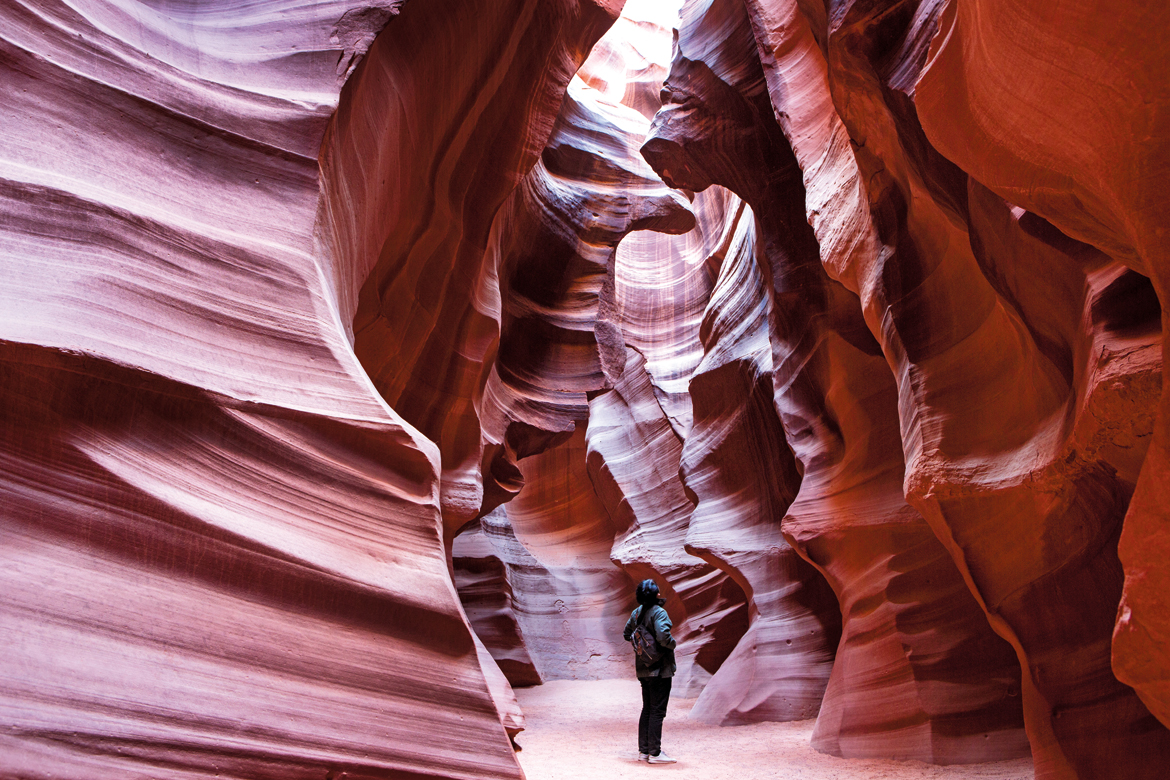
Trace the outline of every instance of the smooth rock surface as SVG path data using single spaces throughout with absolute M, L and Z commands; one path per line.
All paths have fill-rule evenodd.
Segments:
M 967 763 L 1032 752 L 1040 780 L 1160 779 L 1170 763 L 1169 448 L 1162 329 L 1170 287 L 1166 263 L 1170 11 L 1156 4 L 1001 0 L 670 0 L 332 0 L 264 3 L 17 2 L 0 7 L 0 712 L 0 776 L 73 778 L 344 777 L 520 778 L 508 737 L 532 726 L 509 683 L 632 677 L 631 649 L 620 637 L 638 578 L 660 578 L 680 641 L 678 693 L 694 696 L 694 725 L 819 717 L 803 731 L 819 750 L 841 755 Z M 773 768 L 786 736 L 751 746 Z M 820 756 L 843 775 L 866 766 Z
M 986 125 L 940 107 L 950 100 L 963 102 L 991 48 L 962 46 L 957 18 L 981 25 L 980 41 L 1010 40 L 1024 28 L 1007 13 L 980 13 L 977 3 L 922 4 L 890 14 L 864 3 L 840 4 L 827 18 L 797 2 L 753 2 L 747 3 L 777 118 L 794 149 L 807 191 L 807 211 L 828 274 L 859 296 L 866 321 L 897 381 L 906 495 L 946 547 L 996 632 L 1012 643 L 1024 669 L 1022 706 L 1039 777 L 1157 776 L 1166 761 L 1167 733 L 1110 670 L 1109 641 L 1122 589 L 1117 540 L 1136 478 L 1132 468 L 1149 447 L 1162 346 L 1157 322 L 1141 313 L 1144 281 L 1122 274 L 1129 255 L 1102 241 L 1103 257 L 1011 203 L 986 201 L 980 180 L 992 181 L 967 149 L 1025 148 L 1027 134 L 949 142 L 946 134 Z M 973 178 L 938 154 L 917 122 L 920 99 L 944 154 L 972 170 Z M 1137 318 L 1122 324 L 1097 303 L 1123 297 Z M 1101 407 L 1131 409 L 1112 423 L 1103 423 Z M 1072 197 L 1076 192 L 1062 179 L 1057 189 Z M 1001 189 L 1013 202 L 1034 203 Z M 941 28 L 928 62 L 931 35 Z M 1073 15 L 1052 24 L 1059 31 Z
M 1 361 L 3 365 L 3 595 L 0 688 L 6 719 L 0 774 L 97 778 L 292 775 L 343 771 L 352 776 L 520 777 L 445 562 L 440 449 L 380 397 L 350 343 L 358 291 L 375 265 L 389 226 L 381 178 L 394 171 L 395 197 L 410 202 L 410 226 L 446 174 L 414 156 L 371 153 L 373 137 L 412 131 L 442 156 L 491 126 L 492 106 L 515 153 L 499 159 L 518 182 L 542 149 L 566 83 L 618 10 L 589 3 L 497 3 L 496 40 L 516 42 L 508 58 L 491 44 L 490 16 L 469 3 L 344 3 L 170 6 L 85 2 L 7 5 L 0 13 L 6 105 L 0 151 Z M 442 104 L 421 68 L 444 60 L 443 47 L 466 54 L 463 68 L 443 71 L 475 94 L 485 95 L 475 71 L 525 73 L 470 115 Z M 480 31 L 469 48 L 446 22 L 456 16 Z M 461 141 L 439 129 L 455 117 L 467 131 Z M 430 57 L 407 57 L 394 39 L 427 49 Z M 524 18 L 530 21 L 526 46 L 513 33 Z M 505 177 L 490 182 L 502 200 L 511 187 Z M 385 113 L 387 104 L 407 111 L 397 123 Z M 487 229 L 495 210 L 474 216 Z
M 540 684 L 543 680 L 527 650 L 522 628 L 514 611 L 514 597 L 509 578 L 509 571 L 494 543 L 487 536 L 482 524 L 485 520 L 464 530 L 453 542 L 453 559 L 454 579 L 461 602 L 475 633 L 488 653 L 512 686 L 528 686 Z M 500 520 L 506 523 L 506 515 Z
M 1092 245 L 1151 280 L 1165 318 L 1168 297 L 1166 172 L 1170 167 L 1166 107 L 1170 98 L 1170 63 L 1166 45 L 1170 8 L 1127 4 L 1107 9 L 1090 2 L 1071 2 L 1058 14 L 1039 14 L 1025 3 L 969 0 L 947 6 L 917 93 L 924 130 L 935 146 L 998 195 L 1047 219 L 1065 234 Z M 1165 563 L 1168 552 L 1166 487 L 1170 478 L 1170 458 L 1167 454 L 1168 397 L 1164 389 L 1141 475 L 1121 532 L 1120 551 L 1126 581 L 1113 635 L 1112 666 L 1119 679 L 1135 688 L 1146 706 L 1166 725 L 1170 725 L 1170 618 L 1165 603 L 1170 584 Z M 1009 67 L 1021 77 L 1005 79 L 1000 76 Z

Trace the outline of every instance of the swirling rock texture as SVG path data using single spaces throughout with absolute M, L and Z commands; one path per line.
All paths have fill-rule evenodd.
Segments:
M 532 629 L 530 647 L 549 677 L 598 677 L 629 670 L 629 650 L 619 638 L 633 591 L 629 576 L 614 566 L 611 550 L 620 527 L 630 523 L 599 503 L 584 459 L 585 420 L 590 414 L 587 395 L 601 391 L 624 369 L 624 347 L 618 327 L 597 327 L 603 291 L 614 289 L 614 253 L 623 236 L 635 230 L 689 233 L 695 221 L 686 198 L 663 185 L 637 151 L 650 124 L 645 116 L 574 78 L 553 132 L 539 162 L 501 210 L 493 225 L 488 261 L 497 263 L 502 311 L 498 356 L 490 370 L 480 407 L 484 431 L 485 510 L 527 488 L 507 509 L 517 538 L 527 545 L 548 581 L 537 588 L 524 611 Z M 612 70 L 627 60 L 610 57 Z
M 1170 547 L 1166 534 L 1170 462 L 1161 327 L 1170 289 L 1164 184 L 1170 165 L 1170 10 L 1154 4 L 988 0 L 687 0 L 676 23 L 673 4 L 612 0 L 412 0 L 167 4 L 120 0 L 16 1 L 0 7 L 0 374 L 0 712 L 0 775 L 24 777 L 520 777 L 507 737 L 524 725 L 507 682 L 630 674 L 629 650 L 619 638 L 636 577 L 661 578 L 682 639 L 680 690 L 699 694 L 695 715 L 720 724 L 819 715 L 815 744 L 832 753 L 952 762 L 996 759 L 1022 750 L 1021 719 L 1040 779 L 1161 778 L 1170 762 Z
M 442 183 L 441 210 L 475 188 L 451 183 L 443 160 L 456 160 L 475 127 L 503 134 L 473 201 L 502 199 L 543 148 L 569 77 L 617 11 L 591 3 L 416 3 L 397 17 L 353 70 L 399 3 L 221 4 L 156 8 L 136 3 L 8 4 L 0 12 L 6 109 L 0 150 L 4 278 L 0 316 L 3 362 L 3 652 L 0 670 L 5 725 L 0 770 L 4 776 L 155 777 L 294 775 L 516 777 L 520 775 L 448 573 L 440 504 L 441 450 L 384 402 L 355 356 L 347 333 L 363 286 L 389 232 L 423 230 L 435 212 L 418 201 Z M 465 53 L 440 94 L 424 69 Z M 475 48 L 461 44 L 455 18 L 480 25 Z M 381 140 L 413 133 L 425 148 L 403 150 Z M 460 88 L 479 99 L 472 112 L 453 103 Z M 393 198 L 409 201 L 409 219 L 393 221 Z M 471 209 L 486 234 L 492 213 Z
M 571 83 L 554 132 L 540 159 L 494 222 L 489 260 L 497 263 L 502 312 L 497 359 L 492 366 L 479 408 L 483 417 L 486 509 L 515 495 L 521 484 L 515 462 L 565 439 L 588 415 L 587 394 L 606 387 L 606 354 L 622 347 L 613 336 L 595 332 L 602 290 L 612 278 L 615 249 L 626 234 L 639 229 L 685 234 L 695 223 L 686 199 L 663 184 L 637 153 L 649 122 L 630 108 L 609 101 L 578 78 Z
M 701 695 L 691 716 L 720 723 L 800 719 L 818 713 L 841 628 L 836 603 L 822 576 L 802 561 L 781 535 L 780 521 L 801 480 L 772 405 L 773 363 L 769 337 L 770 301 L 764 280 L 755 269 L 756 226 L 750 212 L 744 212 L 703 323 L 705 355 L 690 381 L 695 423 L 682 454 L 685 485 L 698 498 L 686 542 L 691 550 L 729 571 L 746 591 L 752 614 L 748 632 Z M 748 200 L 758 192 L 746 183 L 752 176 L 767 176 L 768 167 L 744 117 L 753 111 L 728 82 L 740 84 L 768 104 L 751 34 L 743 8 L 733 3 L 689 3 L 684 6 L 672 69 L 664 88 L 667 104 L 658 114 L 644 153 L 669 184 L 702 191 L 714 183 L 726 185 Z M 710 39 L 707 30 L 719 30 L 718 36 Z
M 510 561 L 507 565 L 479 522 L 458 535 L 453 543 L 453 559 L 454 579 L 460 599 L 474 632 L 512 686 L 528 686 L 540 684 L 543 680 L 527 649 L 522 628 L 515 612 L 513 593 L 509 579 L 509 568 L 520 565 L 520 561 Z M 510 532 L 505 516 L 503 525 Z
M 819 573 L 802 560 L 783 538 L 779 522 L 796 491 L 800 479 L 772 403 L 771 351 L 768 339 L 768 293 L 753 261 L 755 246 L 754 222 L 747 210 L 723 264 L 704 325 L 706 354 L 690 383 L 695 423 L 680 455 L 683 481 L 696 502 L 686 537 L 687 549 L 729 573 L 748 596 L 750 627 L 701 694 L 691 716 L 711 723 L 734 724 L 766 720 L 793 720 L 816 716 L 827 682 L 841 628 L 833 594 Z
M 647 156 L 683 186 L 702 187 L 712 179 L 732 185 L 752 204 L 765 267 L 755 270 L 753 252 L 743 251 L 724 267 L 729 275 L 723 289 L 769 287 L 769 295 L 754 302 L 760 326 L 770 329 L 774 400 L 789 445 L 802 470 L 798 493 L 782 523 L 786 538 L 826 575 L 837 595 L 845 623 L 814 737 L 814 746 L 839 755 L 894 756 L 945 763 L 1015 756 L 1027 750 L 1019 704 L 1019 668 L 1008 645 L 993 634 L 953 563 L 924 520 L 906 504 L 902 494 L 903 465 L 898 437 L 896 388 L 878 345 L 865 327 L 857 297 L 827 277 L 820 263 L 816 238 L 804 219 L 805 195 L 797 162 L 773 118 L 747 15 L 739 4 L 715 2 L 688 6 L 666 90 L 670 97 L 645 148 Z M 704 47 L 703 30 L 715 26 L 713 16 L 724 33 L 717 51 Z
M 926 135 L 937 148 L 996 194 L 1042 217 L 1069 236 L 1089 244 L 1150 279 L 1165 318 L 1168 286 L 1165 179 L 1168 161 L 1166 104 L 1170 96 L 1170 72 L 1166 42 L 1170 8 L 1130 4 L 1105 10 L 1092 3 L 1074 2 L 1061 14 L 1038 16 L 1023 4 L 1007 2 L 952 3 L 943 12 L 918 93 L 919 110 Z M 1164 389 L 1145 460 L 1121 531 L 1120 554 L 1126 581 L 1113 639 L 1112 668 L 1120 680 L 1134 687 L 1147 707 L 1165 725 L 1170 725 L 1170 622 L 1166 535 L 1170 458 L 1167 454 L 1168 397 Z M 1149 307 L 1127 303 L 1112 310 L 1115 344 L 1132 318 L 1151 328 L 1157 325 Z M 999 83 L 1007 57 L 1021 64 L 1021 78 Z M 1083 53 L 1071 68 L 1062 53 L 1074 49 Z M 1147 425 L 1151 414 L 1143 396 L 1140 425 Z M 1142 302 L 1153 303 L 1148 287 L 1141 287 Z M 983 14 L 994 14 L 999 23 L 989 26 Z M 982 42 L 977 51 L 967 43 L 976 37 Z M 1127 274 L 1128 286 L 1142 280 Z M 1142 452 L 1130 445 L 1131 457 Z
M 518 560 L 515 553 L 501 557 L 509 566 L 517 613 L 524 630 L 527 646 L 545 679 L 597 679 L 630 675 L 632 668 L 631 652 L 621 633 L 633 603 L 634 584 L 628 575 L 609 559 L 614 540 L 621 531 L 595 491 L 587 469 L 584 425 L 564 444 L 519 462 L 527 486 L 505 509 L 513 534 L 527 554 Z M 491 535 L 494 540 L 502 537 L 498 531 Z
M 478 3 L 453 1 L 414 3 L 378 39 L 346 90 L 346 96 L 322 145 L 322 252 L 332 259 L 342 322 L 353 322 L 354 350 L 383 398 L 441 449 L 443 465 L 442 498 L 446 539 L 479 515 L 483 503 L 483 436 L 477 406 L 499 337 L 500 316 L 495 264 L 484 261 L 495 213 L 533 167 L 551 135 L 568 83 L 594 43 L 614 21 L 621 4 L 570 0 L 552 2 Z
M 673 689 L 683 695 L 697 696 L 746 629 L 746 604 L 738 585 L 723 572 L 683 550 L 692 506 L 678 475 L 683 440 L 690 429 L 691 413 L 687 382 L 702 356 L 699 328 L 718 264 L 736 218 L 735 198 L 720 188 L 693 200 L 694 228 L 681 235 L 644 231 L 631 234 L 619 246 L 601 294 L 595 325 L 610 386 L 590 394 L 587 434 L 589 474 L 598 495 L 619 530 L 609 555 L 635 582 L 651 576 L 659 582 L 676 625 L 678 669 Z M 677 10 L 664 3 L 630 4 L 581 69 L 581 77 L 649 118 L 660 107 L 659 92 L 669 64 L 671 30 Z M 650 127 L 647 120 L 636 143 L 640 145 Z
M 1110 670 L 1110 636 L 1122 589 L 1116 541 L 1154 424 L 1162 341 L 1148 282 L 1120 265 L 1132 259 L 1110 242 L 1083 245 L 1012 201 L 1035 206 L 973 164 L 975 147 L 994 159 L 1018 156 L 1017 138 L 1002 134 L 963 148 L 940 141 L 942 153 L 973 170 L 970 176 L 941 155 L 927 138 L 965 137 L 964 113 L 939 110 L 951 99 L 968 100 L 967 78 L 989 49 L 960 45 L 962 21 L 1022 45 L 1010 15 L 961 1 L 948 4 L 836 4 L 823 14 L 812 3 L 747 2 L 776 117 L 795 153 L 806 189 L 806 211 L 828 274 L 855 294 L 896 380 L 907 499 L 923 516 L 948 551 L 996 632 L 1011 643 L 1023 667 L 1023 714 L 1039 777 L 1155 777 L 1164 770 L 1168 733 Z M 1077 190 L 1048 175 L 1035 190 L 1064 192 L 1067 207 Z M 1039 169 L 1062 153 L 1033 146 L 1028 154 Z M 923 97 L 934 121 L 923 134 L 915 101 Z M 1059 69 L 1051 48 L 1041 53 L 1054 80 Z M 983 177 L 1000 186 L 1001 200 L 984 191 Z M 1028 93 L 1044 105 L 1057 94 Z M 1070 46 L 1072 31 L 1055 36 Z M 1103 409 L 1126 410 L 1115 419 Z M 990 127 L 985 116 L 974 127 Z
M 642 355 L 630 348 L 625 371 L 614 388 L 592 399 L 587 437 L 590 475 L 607 510 L 625 531 L 614 539 L 610 556 L 637 582 L 649 577 L 658 581 L 669 613 L 677 624 L 676 682 L 681 695 L 697 696 L 728 655 L 746 628 L 746 609 L 742 593 L 723 572 L 683 550 L 692 507 L 678 475 L 682 446 L 655 397 Z

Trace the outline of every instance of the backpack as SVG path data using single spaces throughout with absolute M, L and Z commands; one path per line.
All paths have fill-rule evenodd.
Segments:
M 639 618 L 639 622 L 631 636 L 635 652 L 640 660 L 648 665 L 657 664 L 662 658 L 663 654 L 655 636 L 653 629 L 646 626 L 644 620 L 647 614 L 652 611 L 653 607 L 648 608 L 643 606 Z

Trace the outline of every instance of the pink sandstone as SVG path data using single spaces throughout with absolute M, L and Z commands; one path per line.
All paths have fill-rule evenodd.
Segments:
M 632 676 L 630 648 L 619 638 L 638 578 L 659 579 L 680 640 L 678 693 L 694 697 L 694 724 L 817 718 L 812 745 L 836 756 L 975 763 L 1031 753 L 1038 780 L 1157 779 L 1170 763 L 1169 430 L 1161 333 L 1170 289 L 1166 266 L 1170 11 L 1155 4 L 989 0 L 403 0 L 166 4 L 121 0 L 17 1 L 0 9 L 0 537 L 0 776 L 92 778 L 310 777 L 522 778 L 510 739 L 528 724 L 511 685 Z

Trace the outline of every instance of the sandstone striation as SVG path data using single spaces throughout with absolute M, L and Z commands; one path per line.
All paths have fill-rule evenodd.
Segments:
M 599 679 L 630 674 L 632 653 L 622 637 L 622 629 L 634 603 L 631 577 L 609 559 L 614 540 L 620 531 L 596 492 L 587 470 L 585 430 L 582 426 L 566 443 L 520 462 L 527 487 L 505 508 L 514 536 L 530 554 L 537 566 L 526 565 L 516 572 L 512 587 L 517 594 L 517 607 L 529 649 L 546 679 Z
M 1123 274 L 1117 260 L 1067 238 L 1038 216 L 983 195 L 980 170 L 971 178 L 932 148 L 918 123 L 915 99 L 931 93 L 963 96 L 964 75 L 944 78 L 933 63 L 918 82 L 936 23 L 942 24 L 941 44 L 957 8 L 979 4 L 923 4 L 891 14 L 863 4 L 841 4 L 826 18 L 795 3 L 748 3 L 775 113 L 803 171 L 809 220 L 819 240 L 821 259 L 830 276 L 859 295 L 863 313 L 897 382 L 906 496 L 946 547 L 996 632 L 1012 643 L 1024 669 L 1022 700 L 1038 777 L 1155 776 L 1164 762 L 1168 735 L 1109 670 L 1109 636 L 1121 591 L 1116 539 L 1136 476 L 1131 467 L 1146 451 L 1160 359 L 1160 330 L 1142 314 L 1124 325 L 1104 314 L 1099 301 L 1123 297 L 1140 312 L 1143 280 Z M 1113 423 L 1102 425 L 1101 407 L 1130 409 Z M 965 60 L 967 47 L 952 50 L 952 63 Z M 968 158 L 942 149 L 962 166 Z M 997 13 L 995 29 L 1011 22 Z
M 498 550 L 481 524 L 486 520 L 468 527 L 453 542 L 453 561 L 454 579 L 460 599 L 472 628 L 486 650 L 512 686 L 528 686 L 541 684 L 542 678 L 527 649 L 522 628 L 515 611 L 515 601 L 508 570 L 522 564 L 511 560 L 506 564 L 500 555 L 508 555 Z M 504 525 L 509 533 L 510 526 Z
M 678 667 L 674 685 L 681 695 L 698 695 L 746 630 L 746 611 L 742 593 L 727 575 L 683 549 L 693 507 L 677 474 L 683 447 L 655 398 L 643 357 L 630 348 L 624 373 L 614 388 L 591 400 L 588 443 L 590 475 L 607 510 L 625 530 L 614 539 L 610 555 L 626 571 L 633 583 L 652 577 L 659 585 L 668 610 L 678 627 L 673 632 L 678 644 L 675 654 Z
M 687 489 L 698 499 L 687 536 L 688 549 L 731 572 L 749 597 L 751 627 L 700 697 L 692 716 L 720 723 L 798 719 L 814 715 L 820 707 L 840 623 L 831 594 L 823 579 L 797 556 L 781 535 L 779 521 L 795 493 L 800 478 L 770 401 L 773 366 L 768 331 L 770 309 L 763 278 L 753 273 L 756 232 L 751 212 L 741 213 L 737 232 L 720 268 L 720 283 L 712 294 L 703 328 L 705 355 L 689 382 L 695 422 L 685 446 L 682 467 Z M 753 109 L 731 84 L 767 101 L 746 16 L 734 3 L 685 3 L 671 69 L 663 90 L 665 101 L 642 152 L 670 185 L 698 191 L 720 183 L 749 201 L 756 192 L 746 178 L 768 172 L 766 152 L 751 134 Z
M 485 510 L 515 495 L 520 486 L 515 462 L 565 439 L 588 415 L 587 395 L 607 386 L 607 354 L 622 347 L 612 334 L 595 328 L 603 289 L 612 285 L 615 249 L 624 236 L 639 229 L 685 234 L 695 223 L 687 201 L 664 185 L 637 153 L 649 122 L 634 110 L 608 100 L 576 78 L 570 85 L 554 132 L 538 163 L 502 209 L 493 226 L 488 263 L 496 263 L 502 312 L 497 359 L 491 367 L 479 406 L 483 420 L 485 475 Z
M 857 297 L 824 274 L 814 233 L 804 219 L 806 198 L 799 167 L 771 112 L 746 13 L 734 3 L 711 3 L 685 16 L 674 65 L 665 85 L 670 99 L 657 119 L 645 153 L 671 174 L 668 179 L 699 188 L 710 178 L 733 187 L 752 204 L 759 247 L 736 257 L 743 264 L 764 263 L 760 269 L 724 267 L 740 277 L 733 285 L 771 288 L 758 302 L 761 326 L 769 329 L 774 405 L 801 473 L 799 489 L 783 521 L 784 536 L 827 577 L 840 603 L 844 628 L 813 740 L 817 748 L 845 756 L 893 756 L 945 763 L 1013 757 L 1026 750 L 1019 705 L 1019 671 L 1008 645 L 994 636 L 942 545 L 902 496 L 903 464 L 898 429 L 896 389 L 879 347 L 866 328 Z M 716 15 L 725 34 L 716 52 L 703 48 L 703 31 L 712 27 Z M 733 29 L 739 42 L 736 55 L 729 54 Z
M 622 632 L 637 579 L 659 580 L 679 638 L 677 693 L 697 697 L 693 717 L 718 725 L 817 717 L 813 746 L 838 756 L 977 763 L 1032 753 L 1038 780 L 1158 779 L 1170 763 L 1170 545 L 1166 542 L 1170 433 L 1161 333 L 1170 287 L 1166 262 L 1170 11 L 1154 4 L 983 0 L 364 0 L 169 3 L 16 0 L 0 9 L 0 537 L 0 776 L 86 778 L 335 777 L 522 778 L 510 741 L 526 724 L 511 686 L 633 675 Z
M 492 266 L 484 258 L 495 213 L 533 167 L 551 135 L 569 80 L 621 8 L 583 0 L 483 4 L 443 0 L 412 4 L 380 35 L 351 81 L 322 147 L 322 252 L 329 258 L 342 323 L 353 322 L 354 350 L 384 400 L 439 447 L 443 462 L 442 498 L 446 539 L 479 514 L 483 499 L 481 423 L 476 405 L 498 341 L 500 313 Z
M 3 627 L 10 640 L 0 665 L 6 722 L 0 774 L 97 778 L 285 775 L 343 771 L 356 776 L 519 777 L 520 773 L 446 567 L 441 509 L 442 451 L 378 394 L 352 349 L 349 324 L 391 225 L 389 201 L 409 202 L 407 233 L 433 219 L 420 204 L 451 180 L 442 165 L 497 122 L 499 173 L 484 171 L 499 202 L 527 172 L 550 132 L 566 83 L 617 11 L 590 3 L 497 3 L 497 28 L 471 3 L 377 3 L 167 6 L 98 3 L 9 5 L 0 12 L 7 109 L 0 151 L 3 405 Z M 445 208 L 475 190 L 468 221 L 488 227 L 492 195 L 472 183 L 431 199 Z M 444 50 L 467 55 L 442 101 L 422 68 L 445 59 Z M 457 89 L 481 96 L 478 113 L 454 110 Z M 413 134 L 430 150 L 408 150 L 376 139 Z M 403 57 L 394 40 L 429 49 L 431 57 Z M 476 26 L 478 47 L 442 36 Z M 485 94 L 481 72 L 508 88 Z M 407 111 L 396 121 L 384 111 L 388 104 Z M 463 28 L 436 23 L 462 14 Z
M 1045 219 L 1067 235 L 1091 245 L 1150 280 L 1163 313 L 1167 299 L 1165 170 L 1168 162 L 1166 105 L 1170 95 L 1166 42 L 1168 9 L 1127 4 L 1102 13 L 1093 3 L 1072 3 L 1063 14 L 1038 14 L 1023 3 L 975 1 L 947 6 L 917 93 L 924 131 L 936 147 L 996 194 Z M 1125 588 L 1113 635 L 1112 666 L 1119 679 L 1135 688 L 1145 705 L 1166 725 L 1170 725 L 1170 645 L 1165 593 L 1170 592 L 1165 543 L 1167 464 L 1167 396 L 1164 389 L 1154 422 L 1152 440 L 1132 455 L 1146 455 L 1121 533 L 1120 554 L 1125 574 Z M 1146 306 L 1135 307 L 1135 323 L 1156 328 L 1156 317 Z M 1007 61 L 1019 64 L 1019 78 L 1002 79 Z M 1141 399 L 1144 440 L 1151 408 Z M 982 42 L 977 51 L 965 43 L 976 37 Z M 988 25 L 985 14 L 993 14 L 1001 23 Z M 1083 54 L 1071 60 L 1063 53 L 1074 50 Z M 1112 310 L 1117 317 L 1128 305 Z M 1129 287 L 1139 278 L 1127 276 Z M 1118 288 L 1111 297 L 1125 297 Z

